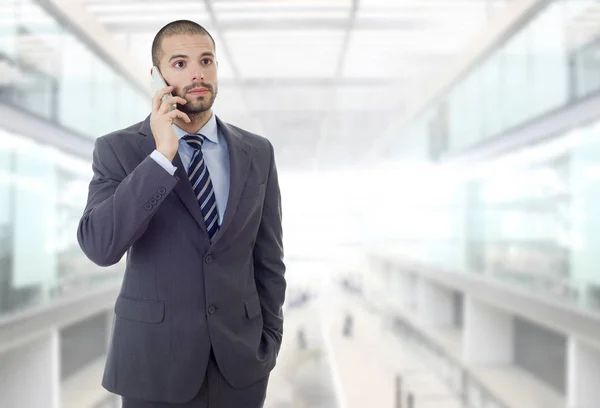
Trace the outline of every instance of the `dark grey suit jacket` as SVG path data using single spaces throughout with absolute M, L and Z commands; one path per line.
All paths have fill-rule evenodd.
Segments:
M 88 201 L 78 228 L 78 242 L 89 259 L 101 266 L 116 264 L 127 251 L 126 269 L 120 293 L 115 304 L 115 323 L 102 384 L 109 391 L 132 398 L 173 403 L 190 401 L 198 392 L 203 380 L 212 346 L 220 370 L 233 387 L 245 387 L 267 376 L 274 366 L 281 343 L 283 322 L 282 309 L 286 287 L 284 276 L 281 198 L 272 144 L 266 139 L 217 120 L 220 131 L 228 144 L 231 171 L 229 197 L 222 226 L 210 243 L 202 214 L 178 154 L 175 158 L 176 173 L 173 177 L 148 155 L 156 148 L 147 117 L 145 121 L 96 139 L 93 157 L 93 177 L 90 183 Z

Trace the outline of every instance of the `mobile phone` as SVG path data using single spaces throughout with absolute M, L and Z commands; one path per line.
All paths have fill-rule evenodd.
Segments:
M 160 90 L 168 86 L 165 81 L 161 74 L 157 66 L 153 66 L 151 70 L 151 78 L 152 76 L 151 88 L 154 94 Z M 162 101 L 163 101 L 172 97 L 172 93 L 168 93 L 162 97 Z M 176 109 L 177 105 L 173 104 L 169 109 L 169 111 Z

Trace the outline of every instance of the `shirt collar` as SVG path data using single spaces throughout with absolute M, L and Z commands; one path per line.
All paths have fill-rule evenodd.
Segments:
M 217 144 L 219 143 L 218 132 L 218 126 L 215 115 L 213 112 L 209 120 L 197 133 L 202 135 L 212 142 Z M 175 124 L 172 124 L 177 137 L 180 139 L 189 133 L 187 132 Z

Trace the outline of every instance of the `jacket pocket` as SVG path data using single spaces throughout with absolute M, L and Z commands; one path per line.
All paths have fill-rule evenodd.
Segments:
M 136 299 L 120 295 L 119 295 L 115 304 L 115 313 L 118 317 L 139 322 L 156 323 L 161 323 L 164 319 L 164 313 L 165 305 L 163 301 L 159 301 Z
M 247 317 L 251 319 L 261 314 L 261 308 L 260 301 L 258 295 L 254 295 L 252 298 L 245 302 L 245 306 L 246 312 Z

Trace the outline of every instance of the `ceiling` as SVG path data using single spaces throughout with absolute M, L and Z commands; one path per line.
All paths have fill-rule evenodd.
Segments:
M 278 165 L 287 169 L 314 170 L 350 167 L 361 161 L 364 152 L 380 134 L 393 116 L 402 115 L 405 106 L 427 81 L 441 72 L 463 51 L 473 38 L 509 0 L 175 0 L 81 0 L 85 7 L 140 62 L 150 68 L 150 45 L 155 34 L 164 24 L 177 19 L 191 19 L 203 25 L 215 37 L 219 67 L 219 91 L 215 111 L 227 121 L 264 135 L 274 143 Z

